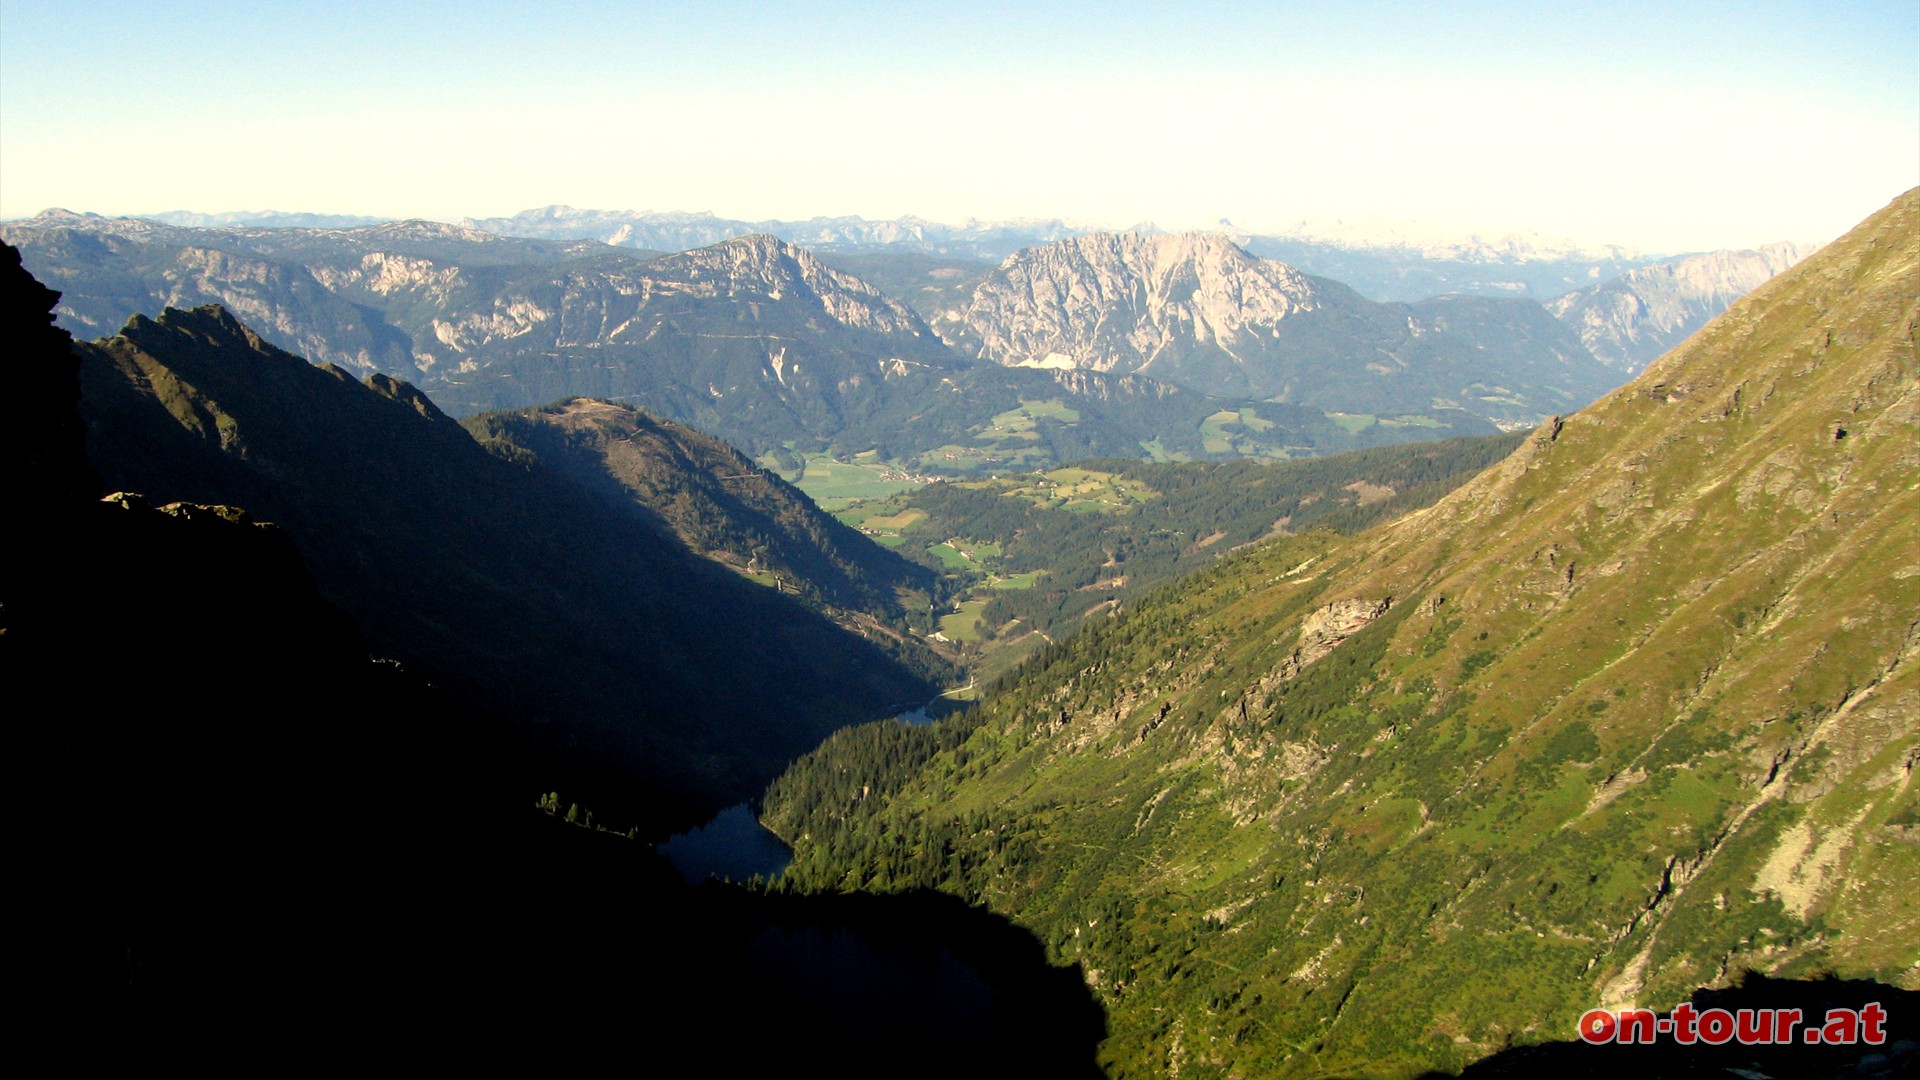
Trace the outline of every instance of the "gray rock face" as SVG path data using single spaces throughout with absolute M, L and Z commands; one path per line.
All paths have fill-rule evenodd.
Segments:
M 1548 310 L 1574 330 L 1597 359 L 1632 375 L 1695 332 L 1745 294 L 1813 252 L 1811 247 L 1779 242 L 1755 250 L 1721 251 L 1671 260 L 1632 270 L 1606 282 L 1566 294 L 1547 302 Z
M 1281 263 L 1258 259 L 1219 234 L 1150 235 L 1129 233 L 1087 235 L 1018 252 L 979 285 L 968 304 L 935 319 L 934 328 L 954 347 L 1000 364 L 1144 374 L 1213 395 L 1260 398 L 1353 413 L 1414 413 L 1456 409 L 1507 426 L 1531 425 L 1550 413 L 1571 411 L 1612 387 L 1618 378 L 1594 360 L 1577 340 L 1532 301 L 1453 296 L 1410 304 L 1375 304 L 1340 283 L 1309 276 Z
M 976 289 L 970 304 L 941 321 L 940 332 L 985 358 L 1007 365 L 1146 371 L 1162 356 L 1176 356 L 1191 347 L 1209 345 L 1236 359 L 1262 346 L 1258 339 L 1283 317 L 1325 306 L 1311 279 L 1284 265 L 1254 258 L 1222 236 L 1206 234 L 1154 235 L 1105 233 L 1079 237 L 1019 252 Z
M 817 308 L 820 315 L 846 328 L 919 337 L 929 337 L 929 330 L 915 312 L 855 276 L 829 268 L 810 253 L 763 233 L 664 258 L 650 267 L 651 275 L 662 281 L 683 279 L 690 293 L 731 297 L 762 295 L 772 302 L 796 297 Z

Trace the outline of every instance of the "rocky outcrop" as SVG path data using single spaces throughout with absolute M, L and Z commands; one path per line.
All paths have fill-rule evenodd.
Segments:
M 1354 598 L 1332 602 L 1314 611 L 1302 621 L 1297 642 L 1293 650 L 1261 685 L 1262 691 L 1269 691 L 1279 684 L 1294 679 L 1308 666 L 1327 655 L 1351 636 L 1383 615 L 1391 605 L 1392 597 L 1376 600 Z

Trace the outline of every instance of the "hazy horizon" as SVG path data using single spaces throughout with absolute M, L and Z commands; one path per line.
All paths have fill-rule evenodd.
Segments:
M 707 212 L 742 220 L 915 216 L 942 223 L 1056 218 L 1103 228 L 1211 229 L 1224 218 L 1250 233 L 1281 233 L 1300 220 L 1417 224 L 1423 236 L 1526 235 L 1664 253 L 1832 238 L 1920 181 L 1920 10 L 1910 3 L 1693 5 L 1481 3 L 1442 11 L 1403 1 L 1332 10 L 1286 4 L 970 6 L 964 13 L 922 4 L 831 3 L 804 9 L 758 2 L 640 9 L 567 2 L 532 14 L 510 5 L 427 3 L 407 7 L 108 3 L 73 10 L 35 2 L 0 7 L 0 218 L 28 217 L 50 207 L 107 214 L 260 210 L 448 221 L 502 216 L 554 204 L 602 210 Z

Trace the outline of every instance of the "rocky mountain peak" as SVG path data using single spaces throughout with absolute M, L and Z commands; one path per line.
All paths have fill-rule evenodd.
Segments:
M 499 235 L 464 226 L 421 219 L 409 219 L 366 226 L 356 230 L 365 240 L 378 244 L 381 240 L 398 239 L 417 240 L 421 239 L 454 240 L 477 244 L 501 244 L 504 240 Z
M 1091 233 L 1020 251 L 1001 264 L 1003 269 L 1028 265 L 1040 266 L 1078 261 L 1095 268 L 1122 268 L 1153 278 L 1184 272 L 1198 274 L 1260 273 L 1265 262 L 1242 249 L 1227 236 L 1216 232 L 1160 233 L 1129 231 L 1113 233 Z
M 431 421 L 451 421 L 423 392 L 410 383 L 392 378 L 384 374 L 376 372 L 366 377 L 363 384 L 383 398 L 408 406 L 415 412 Z
M 60 208 L 50 208 L 31 218 L 0 223 L 0 238 L 13 245 L 23 247 L 29 244 L 76 233 L 103 238 L 148 238 L 169 233 L 172 227 L 157 222 L 139 218 L 105 216 L 93 213 L 79 213 Z
M 806 251 L 764 232 L 730 240 L 663 259 L 654 266 L 663 276 L 684 274 L 697 284 L 729 297 L 765 296 L 769 300 L 800 298 L 815 300 L 832 320 L 856 329 L 932 337 L 921 318 L 905 305 L 888 297 L 860 278 L 830 268 Z
M 941 317 L 936 327 L 949 344 L 1005 366 L 1139 373 L 1215 396 L 1266 398 L 1340 411 L 1368 413 L 1463 409 L 1492 422 L 1530 426 L 1549 413 L 1571 411 L 1615 383 L 1566 329 L 1536 305 L 1462 297 L 1416 305 L 1374 304 L 1343 285 L 1252 254 L 1221 233 L 1152 234 L 1137 232 L 1089 234 L 1019 251 L 978 284 L 968 304 Z
M 188 310 L 168 307 L 154 320 L 140 314 L 132 315 L 118 335 L 137 345 L 161 335 L 180 335 L 211 345 L 231 345 L 257 350 L 273 348 L 253 330 L 241 322 L 223 305 L 207 303 Z
M 1285 265 L 1256 258 L 1218 233 L 1152 234 L 1129 232 L 1089 234 L 1019 251 L 979 286 L 969 307 L 951 314 L 940 329 L 949 340 L 973 345 L 983 357 L 1006 365 L 1139 369 L 1180 341 L 1212 341 L 1229 351 L 1256 326 L 1268 326 L 1292 314 L 1322 306 L 1312 281 Z

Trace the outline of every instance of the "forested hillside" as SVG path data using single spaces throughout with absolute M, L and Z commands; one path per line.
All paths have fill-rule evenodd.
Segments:
M 1095 460 L 1043 473 L 929 485 L 893 498 L 865 502 L 840 512 L 878 540 L 946 575 L 954 602 L 942 628 L 982 658 L 981 670 L 994 673 L 1044 640 L 1063 638 L 1081 625 L 1262 538 L 1319 528 L 1351 533 L 1431 503 L 1519 445 L 1522 434 L 1386 447 L 1304 460 L 1171 463 Z
M 822 890 L 937 887 L 1009 915 L 1041 937 L 1057 961 L 1079 963 L 1112 1018 L 1101 1061 L 1113 1076 L 1404 1076 L 1462 1065 L 1512 1044 L 1565 1040 L 1592 1007 L 1669 1007 L 1700 985 L 1728 985 L 1749 970 L 1795 979 L 1830 973 L 1920 989 L 1920 858 L 1912 841 L 1920 812 L 1920 360 L 1920 190 L 1754 293 L 1620 392 L 1534 432 L 1520 450 L 1432 507 L 1349 540 L 1316 533 L 1268 541 L 1032 659 L 979 709 L 923 733 L 885 724 L 842 734 L 799 763 L 768 792 L 765 818 L 797 847 L 789 887 Z

